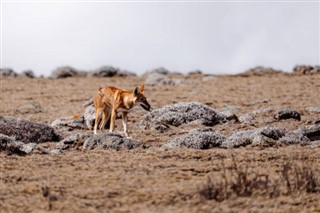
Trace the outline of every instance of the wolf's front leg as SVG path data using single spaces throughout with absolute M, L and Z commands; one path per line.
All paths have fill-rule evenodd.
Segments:
M 129 138 L 130 137 L 128 133 L 127 127 L 127 123 L 128 119 L 127 112 L 123 112 L 122 115 L 122 123 L 124 131 L 125 136 Z

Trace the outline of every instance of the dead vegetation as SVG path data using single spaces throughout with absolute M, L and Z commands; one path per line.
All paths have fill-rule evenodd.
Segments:
M 231 167 L 227 168 L 221 163 L 222 168 L 223 168 L 219 178 L 215 177 L 209 177 L 204 185 L 199 188 L 198 193 L 201 199 L 210 200 L 214 200 L 219 202 L 237 197 L 244 197 L 259 196 L 269 198 L 275 198 L 281 196 L 290 196 L 295 194 L 316 193 L 320 193 L 320 172 L 314 169 L 317 165 L 308 165 L 308 161 L 304 161 L 301 165 L 288 161 L 281 164 L 277 173 L 273 178 L 270 174 L 270 171 L 261 172 L 243 165 L 239 165 L 233 155 L 233 163 Z M 219 181 L 214 181 L 215 179 L 219 179 Z

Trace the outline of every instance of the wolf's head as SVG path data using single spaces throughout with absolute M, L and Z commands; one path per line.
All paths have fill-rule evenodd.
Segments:
M 144 85 L 143 84 L 140 88 L 138 87 L 135 88 L 134 93 L 135 98 L 136 96 L 135 103 L 136 104 L 140 104 L 142 108 L 146 110 L 146 111 L 150 111 L 151 107 L 143 93 L 144 89 Z

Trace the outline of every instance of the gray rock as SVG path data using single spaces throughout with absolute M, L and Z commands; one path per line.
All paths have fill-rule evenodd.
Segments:
M 93 136 L 93 133 L 91 132 L 87 132 L 83 133 L 79 133 L 71 135 L 65 138 L 56 144 L 56 148 L 59 150 L 65 150 L 70 149 L 70 148 L 75 146 L 77 143 L 81 143 L 83 144 L 86 139 Z
M 206 128 L 202 129 L 198 129 L 194 130 L 189 133 L 168 141 L 164 146 L 164 147 L 175 148 L 182 148 L 201 149 L 209 149 L 215 147 L 220 147 L 221 145 L 226 139 L 225 137 L 216 133 L 210 128 Z
M 251 76 L 260 76 L 271 75 L 283 73 L 283 71 L 274 69 L 269 67 L 266 67 L 259 66 L 252 68 L 240 74 L 242 76 L 246 76 L 244 77 Z
M 167 75 L 161 74 L 154 72 L 155 73 L 150 73 L 148 74 L 144 83 L 147 85 L 155 86 L 158 85 L 165 85 L 172 86 L 176 84 L 176 81 L 168 77 Z
M 200 70 L 194 70 L 189 72 L 188 71 L 188 75 L 200 75 L 204 73 Z
M 239 118 L 239 121 L 242 123 L 251 123 L 254 118 L 255 117 L 251 114 L 243 114 L 245 115 L 241 115 Z
M 304 136 L 308 138 L 311 141 L 315 141 L 320 140 L 320 124 L 315 124 L 317 125 L 308 126 L 300 129 L 299 132 L 300 133 Z
M 83 103 L 83 107 L 87 107 L 94 104 L 94 98 L 92 98 L 88 100 Z
M 156 69 L 149 70 L 144 74 L 142 75 L 145 76 L 146 76 L 150 74 L 154 73 L 162 75 L 167 75 L 171 72 L 169 71 L 165 68 L 164 67 L 160 67 L 158 68 L 154 68 Z
M 14 136 L 16 140 L 23 141 L 21 142 L 28 143 L 33 142 L 38 143 L 50 141 L 59 141 L 60 137 L 51 126 L 45 125 L 47 124 L 37 123 L 31 122 L 23 119 L 19 119 L 7 117 L 0 117 L 0 132 L 3 134 L 10 136 Z
M 31 70 L 26 70 L 22 72 L 21 75 L 21 76 L 31 78 L 35 78 L 35 75 L 33 71 Z
M 16 77 L 19 75 L 15 72 L 14 71 L 14 70 L 10 68 L 0 68 L 0 77 Z
M 95 109 L 93 105 L 88 105 L 90 106 L 86 107 L 84 114 L 84 118 L 86 126 L 90 129 L 93 129 L 95 121 Z
M 320 72 L 320 66 L 316 66 L 304 65 L 298 65 L 293 68 L 293 73 L 301 75 L 306 75 L 319 74 Z
M 230 148 L 244 147 L 249 145 L 252 146 L 256 146 L 265 147 L 283 145 L 297 144 L 304 145 L 310 143 L 310 140 L 300 132 L 290 132 L 283 128 L 272 128 L 266 127 L 268 128 L 260 128 L 252 130 L 236 132 L 229 137 L 222 143 L 221 147 Z
M 169 126 L 178 126 L 184 123 L 189 123 L 196 120 L 201 120 L 201 123 L 206 126 L 214 126 L 214 125 L 226 122 L 227 120 L 225 115 L 201 103 L 193 102 L 181 102 L 175 104 L 169 105 L 152 111 L 145 116 L 139 124 L 140 128 L 145 129 L 154 129 L 163 132 L 169 129 Z
M 24 143 L 20 141 L 16 141 L 14 137 L 10 137 L 6 135 L 2 134 L 0 134 L 0 151 L 4 151 L 8 153 L 9 154 L 14 154 L 23 155 L 28 154 L 32 152 L 36 146 L 36 143 L 32 143 L 24 144 Z
M 290 119 L 294 119 L 300 121 L 301 119 L 301 118 L 300 114 L 296 111 L 293 110 L 289 108 L 284 108 L 286 109 L 281 109 L 276 112 L 274 116 L 277 120 Z
M 225 119 L 229 121 L 234 120 L 235 122 L 239 122 L 239 119 L 236 114 L 231 111 L 222 111 L 221 113 L 227 118 Z
M 56 148 L 60 150 L 64 150 L 69 149 L 77 145 L 83 145 L 84 148 L 88 150 L 92 150 L 97 148 L 104 149 L 113 149 L 118 150 L 123 148 L 126 149 L 131 149 L 141 147 L 143 147 L 143 143 L 137 141 L 132 139 L 125 138 L 118 134 L 110 133 L 95 135 L 91 132 L 86 132 L 88 133 L 80 133 L 73 135 L 69 136 L 57 144 Z
M 143 147 L 143 143 L 140 142 L 132 139 L 125 138 L 118 134 L 110 133 L 105 133 L 107 134 L 99 135 L 93 135 L 93 136 L 86 139 L 84 143 L 84 148 L 87 149 L 91 150 L 96 148 L 107 149 L 113 149 L 118 150 L 123 148 L 126 149 L 132 149 L 140 147 Z
M 79 118 L 75 119 L 76 118 L 69 116 L 71 117 L 66 117 L 57 119 L 51 123 L 51 126 L 55 128 L 56 129 L 60 130 L 71 131 L 77 129 L 86 129 L 87 127 L 85 123 L 85 121 L 84 116 L 80 116 Z
M 130 77 L 128 76 L 134 77 L 138 75 L 136 73 L 125 70 L 121 70 L 117 72 L 117 76 L 124 77 Z
M 63 78 L 78 76 L 79 74 L 77 70 L 72 67 L 68 66 L 63 66 L 65 67 L 59 67 L 54 70 L 53 71 L 51 75 L 51 77 L 56 79 Z
M 119 71 L 119 69 L 112 66 L 103 66 L 90 73 L 90 74 L 95 77 L 111 77 L 116 76 Z
M 22 106 L 21 105 L 18 109 L 14 110 L 19 113 L 26 114 L 28 113 L 32 114 L 41 113 L 45 111 L 41 106 L 40 104 L 34 103 L 29 103 L 27 104 L 26 104 Z
M 311 107 L 306 107 L 306 111 L 313 113 L 320 113 L 320 107 L 310 106 Z
M 271 113 L 275 111 L 271 108 L 262 108 L 252 111 L 253 116 L 254 115 L 262 114 Z

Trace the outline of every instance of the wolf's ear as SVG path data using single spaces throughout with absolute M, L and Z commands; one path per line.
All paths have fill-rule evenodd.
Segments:
M 144 89 L 144 85 L 142 85 L 139 90 L 139 93 L 143 93 Z
M 137 86 L 134 91 L 134 95 L 137 96 L 139 95 L 139 88 Z

